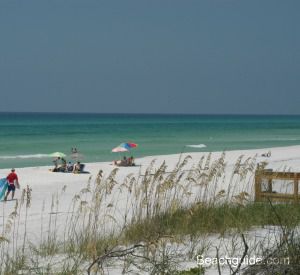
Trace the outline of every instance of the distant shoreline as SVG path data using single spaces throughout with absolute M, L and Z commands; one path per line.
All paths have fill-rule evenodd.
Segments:
M 142 162 L 146 159 L 157 159 L 161 160 L 168 159 L 172 159 L 173 161 L 180 158 L 180 157 L 189 155 L 196 156 L 202 154 L 206 155 L 210 153 L 215 154 L 220 154 L 224 152 L 229 154 L 242 155 L 245 153 L 248 154 L 260 152 L 262 153 L 274 150 L 279 151 L 285 152 L 286 155 L 289 150 L 295 150 L 300 152 L 300 145 L 291 145 L 293 146 L 271 147 L 265 148 L 249 149 L 239 150 L 217 151 L 200 151 L 186 152 L 170 154 L 160 155 L 155 155 L 145 156 L 137 158 L 137 162 L 142 161 Z M 130 169 L 130 167 L 122 167 L 114 166 L 112 161 L 87 162 L 81 161 L 88 166 L 107 165 L 111 165 L 111 167 L 121 168 L 122 169 L 127 168 L 125 169 Z M 40 166 L 35 166 L 13 167 L 18 169 L 26 169 L 44 168 L 48 170 L 54 166 L 52 165 L 42 165 Z M 12 167 L 8 167 L 6 168 L 1 168 L 0 171 L 9 171 Z M 258 154 L 258 157 L 263 158 L 262 156 Z M 56 173 L 59 174 L 69 174 L 67 173 Z M 267 160 L 270 158 L 264 158 Z M 116 159 L 118 158 L 116 154 Z M 300 170 L 300 165 L 299 168 Z
M 238 150 L 269 148 L 298 145 L 300 144 L 300 116 L 242 115 L 235 115 L 155 114 L 111 114 L 31 113 L 1 113 L 0 118 L 1 133 L 0 138 L 0 167 L 28 167 L 52 164 L 51 160 L 44 156 L 58 151 L 68 155 L 75 146 L 83 156 L 83 162 L 111 161 L 120 156 L 110 151 L 122 142 L 132 142 L 138 144 L 137 148 L 132 149 L 128 154 L 138 158 L 145 156 L 154 156 L 181 153 L 182 151 L 197 152 L 207 151 L 212 152 Z M 193 148 L 187 148 L 190 144 Z
M 268 114 L 256 113 L 213 113 L 160 113 L 142 113 L 136 112 L 138 113 L 132 112 L 115 112 L 111 113 L 105 112 L 102 113 L 98 112 L 65 112 L 63 111 L 59 112 L 55 112 L 47 111 L 43 112 L 37 111 L 38 112 L 32 111 L 0 111 L 0 115 L 3 114 L 33 114 L 56 115 L 77 115 L 75 114 L 82 115 L 118 115 L 116 116 L 123 115 L 127 115 L 156 116 L 156 115 L 161 116 L 246 116 L 244 117 L 251 116 L 255 117 L 260 116 L 272 117 L 275 116 L 284 116 L 282 117 L 289 116 L 294 117 L 300 116 L 300 112 L 299 114 L 278 114 L 272 113 Z

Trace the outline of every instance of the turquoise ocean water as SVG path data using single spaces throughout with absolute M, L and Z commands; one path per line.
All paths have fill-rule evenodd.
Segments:
M 300 144 L 300 116 L 257 116 L 221 115 L 157 115 L 93 114 L 48 114 L 0 113 L 0 168 L 37 166 L 42 165 L 52 165 L 52 159 L 46 155 L 59 150 L 70 155 L 71 148 L 76 147 L 84 156 L 84 162 L 110 161 L 119 157 L 115 153 L 111 153 L 111 149 L 121 143 L 129 141 L 138 143 L 138 148 L 131 151 L 135 157 L 197 151 L 217 151 L 239 149 L 246 149 L 295 145 Z M 185 145 L 198 145 L 205 144 L 206 148 L 190 148 Z

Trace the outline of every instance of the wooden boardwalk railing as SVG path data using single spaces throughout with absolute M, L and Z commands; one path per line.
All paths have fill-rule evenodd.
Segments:
M 299 187 L 300 173 L 288 172 L 274 172 L 269 169 L 257 169 L 255 173 L 255 201 L 258 202 L 266 201 L 279 202 L 293 202 L 297 203 L 300 202 L 299 191 Z M 273 190 L 273 182 L 277 180 L 292 181 L 293 183 L 293 193 L 285 193 L 277 192 Z M 267 185 L 262 183 L 267 181 Z M 262 190 L 263 186 L 266 190 Z

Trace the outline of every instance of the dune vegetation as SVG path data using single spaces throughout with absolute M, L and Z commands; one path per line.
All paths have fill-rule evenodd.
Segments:
M 285 257 L 290 257 L 289 273 L 299 260 L 299 240 L 297 236 L 297 230 L 300 220 L 300 205 L 293 204 L 254 203 L 251 188 L 256 167 L 256 158 L 238 158 L 229 176 L 226 169 L 225 152 L 216 160 L 211 162 L 211 155 L 203 156 L 196 165 L 186 168 L 191 157 L 189 156 L 179 161 L 173 170 L 169 171 L 165 161 L 156 169 L 153 161 L 143 174 L 136 175 L 130 174 L 119 183 L 116 179 L 118 168 L 114 169 L 105 179 L 100 172 L 95 178 L 91 177 L 84 188 L 74 196 L 66 218 L 62 224 L 59 219 L 58 207 L 60 203 L 60 192 L 53 195 L 51 209 L 41 209 L 39 231 L 36 244 L 27 239 L 26 222 L 20 225 L 20 215 L 27 215 L 27 211 L 31 206 L 32 196 L 30 186 L 24 189 L 20 200 L 17 200 L 12 213 L 3 213 L 3 231 L 0 235 L 0 274 L 107 274 L 114 269 L 121 274 L 176 274 L 180 275 L 205 274 L 208 269 L 196 265 L 196 256 L 207 252 L 213 248 L 217 255 L 221 254 L 222 246 L 226 244 L 227 252 L 242 257 L 252 253 L 259 253 L 264 259 L 279 251 Z M 277 240 L 269 241 L 269 247 L 264 246 L 261 240 L 250 240 L 246 234 L 253 229 L 265 229 L 271 226 L 275 227 Z M 242 266 L 229 267 L 232 275 L 242 271 Z M 208 242 L 209 236 L 218 236 L 218 246 Z M 122 203 L 125 210 L 121 217 L 116 208 L 117 203 Z M 195 263 L 193 267 L 183 266 L 185 262 Z M 256 270 L 262 270 L 262 266 L 255 265 Z M 126 199 L 121 200 L 120 194 L 125 194 Z M 245 274 L 251 274 L 249 269 L 244 269 Z M 224 269 L 217 266 L 220 275 Z M 67 192 L 63 186 L 61 193 Z M 229 179 L 225 185 L 225 176 Z M 8 215 L 4 224 L 4 215 Z

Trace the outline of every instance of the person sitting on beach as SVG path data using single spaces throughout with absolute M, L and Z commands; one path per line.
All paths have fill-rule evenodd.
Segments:
M 268 153 L 264 153 L 260 156 L 265 157 L 271 157 L 271 151 L 266 152 Z
M 127 159 L 125 155 L 122 160 L 121 160 L 119 165 L 122 166 L 127 166 Z
M 66 170 L 68 172 L 72 172 L 73 170 L 73 165 L 71 161 L 69 161 L 67 165 Z
M 122 160 L 118 161 L 114 161 L 114 164 L 118 166 L 135 166 L 134 160 L 133 156 L 132 156 L 128 158 L 127 159 L 125 155 Z
M 80 173 L 80 172 L 81 168 L 80 170 L 81 166 L 81 165 L 79 161 L 74 165 L 73 172 L 74 173 Z
M 118 166 L 127 166 L 127 159 L 125 155 L 122 160 L 120 160 L 114 161 L 114 164 Z
M 65 159 L 63 158 L 61 158 L 61 165 L 58 169 L 58 171 L 65 172 L 67 168 L 67 164 Z
M 134 165 L 134 160 L 133 156 L 132 156 L 128 158 L 127 163 L 128 166 L 134 166 L 135 164 Z
M 59 171 L 58 166 L 58 162 L 60 159 L 60 157 L 56 158 L 54 161 L 53 159 L 54 167 L 52 170 L 52 172 L 58 172 Z
M 11 172 L 6 178 L 8 185 L 7 193 L 6 194 L 4 200 L 6 201 L 11 191 L 12 191 L 12 200 L 14 199 L 15 189 L 16 187 L 19 188 L 19 183 L 17 174 L 15 173 L 15 169 L 13 168 L 12 167 Z

